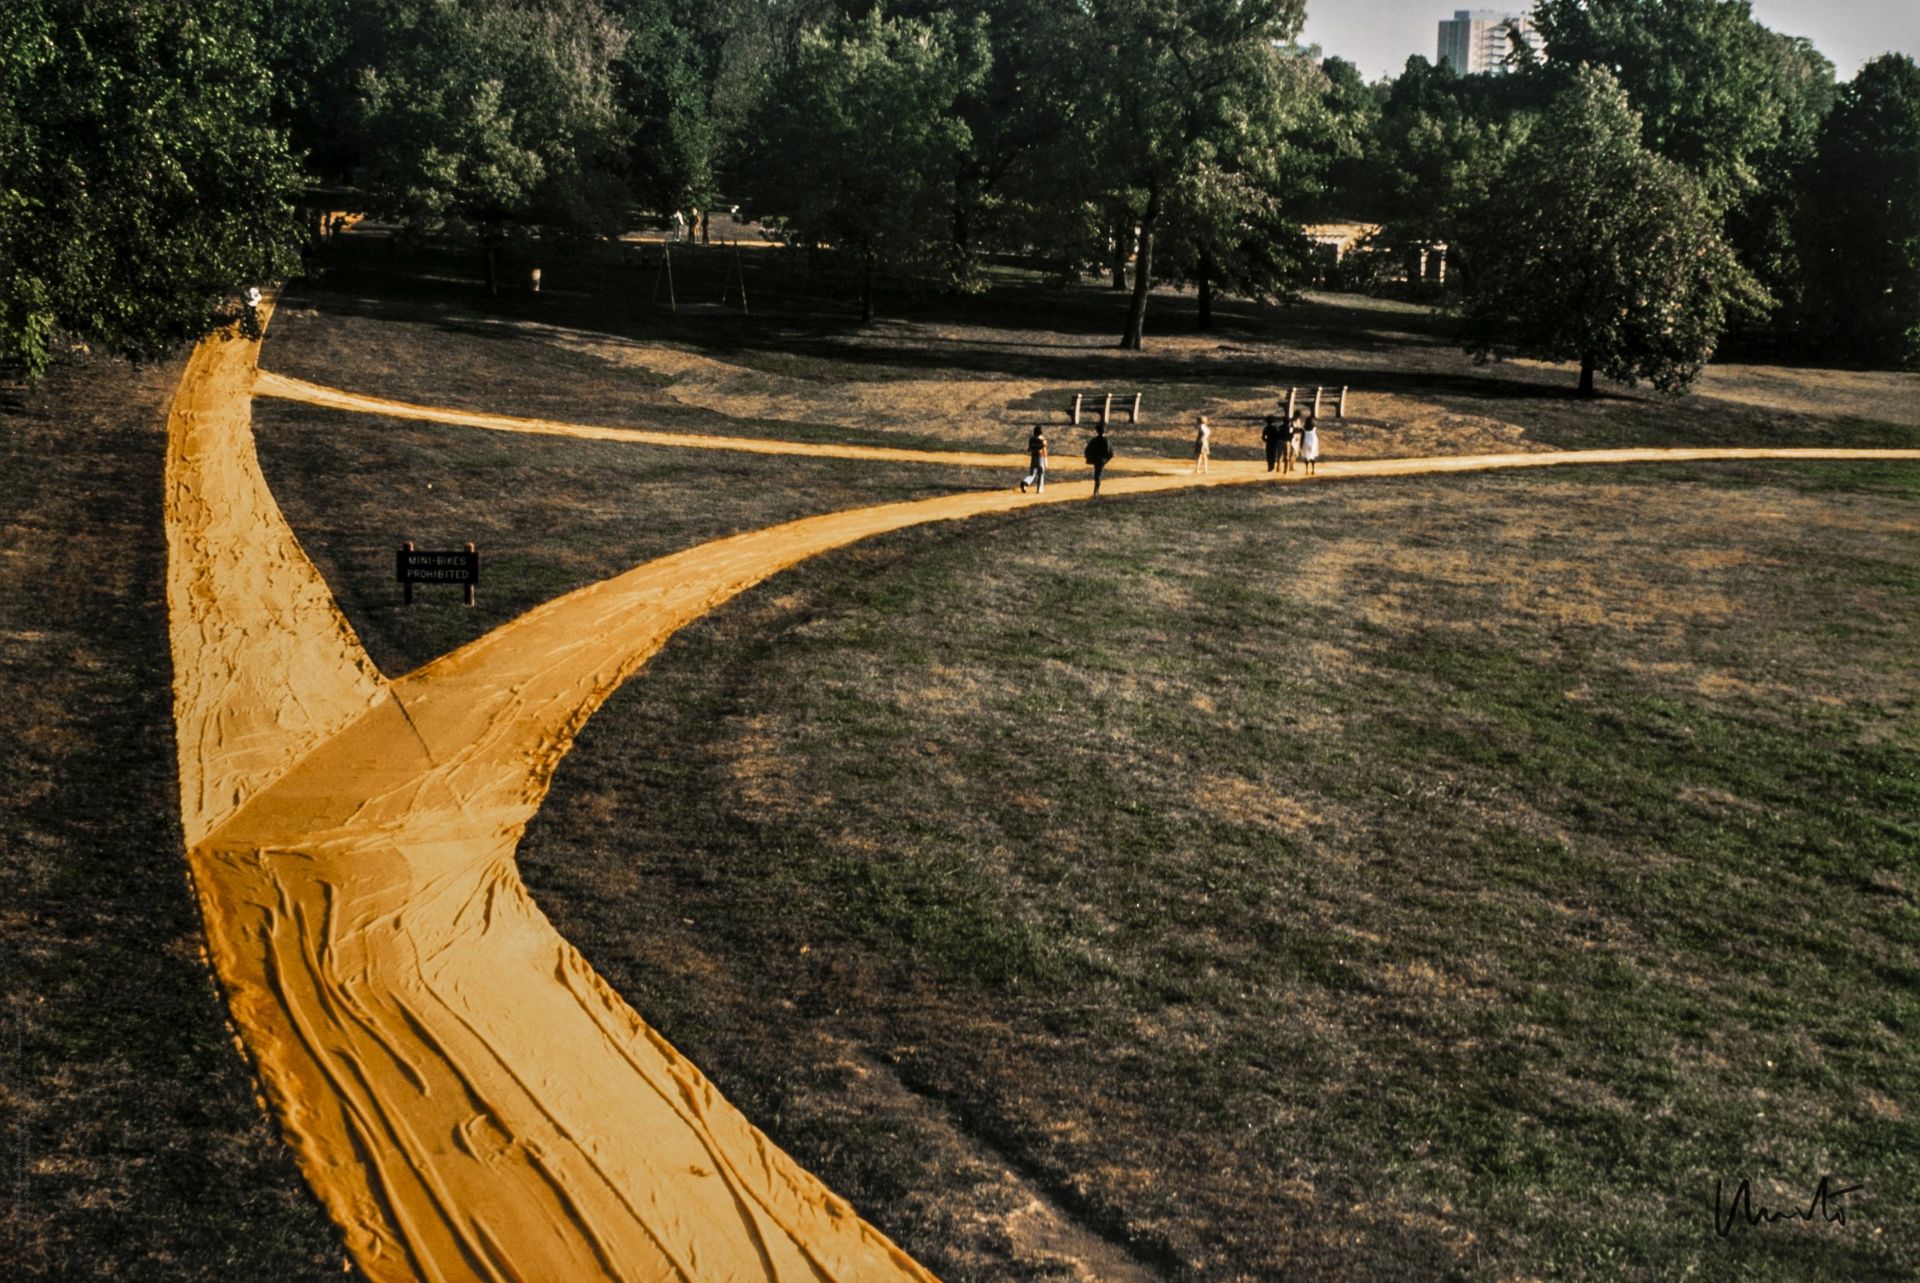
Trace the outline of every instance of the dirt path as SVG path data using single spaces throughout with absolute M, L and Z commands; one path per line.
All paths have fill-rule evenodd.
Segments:
M 377 674 L 280 515 L 254 461 L 248 404 L 258 345 L 215 338 L 197 352 L 173 407 L 168 475 L 169 574 L 183 814 L 213 958 L 245 1043 L 306 1174 L 374 1280 L 806 1279 L 869 1283 L 932 1277 L 768 1141 L 589 968 L 532 903 L 514 868 L 515 846 L 582 723 L 680 627 L 774 573 L 821 552 L 906 526 L 1086 499 L 1090 482 L 1059 484 L 1042 496 L 980 491 L 812 517 L 690 548 L 550 602 L 398 681 Z M 1920 451 L 1615 450 L 1322 465 L 1324 479 L 1569 464 L 1750 458 L 1920 458 Z M 1113 496 L 1269 480 L 1258 464 L 1216 464 L 1212 476 L 1142 475 L 1109 481 Z M 955 456 L 735 439 L 721 448 L 942 462 Z M 512 430 L 595 437 L 618 431 L 409 408 L 414 417 Z M 715 448 L 715 438 L 623 433 L 618 438 Z M 396 413 L 391 404 L 331 393 L 342 407 Z M 263 392 L 292 384 L 266 375 Z
M 255 394 L 341 410 L 496 431 L 685 448 L 965 467 L 1012 469 L 1023 465 L 1026 456 L 1019 452 L 930 451 L 893 447 L 787 441 L 773 438 L 753 438 L 608 427 L 416 405 L 325 387 L 267 371 L 260 371 L 254 389 Z M 1111 463 L 1109 471 L 1166 473 L 1183 469 L 1179 461 L 1162 459 L 1129 459 L 1122 457 Z M 1052 462 L 1052 471 L 1085 469 L 1085 463 L 1064 453 Z

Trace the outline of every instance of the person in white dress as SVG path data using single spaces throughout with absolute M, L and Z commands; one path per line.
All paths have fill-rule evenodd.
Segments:
M 1314 475 L 1319 454 L 1319 444 L 1317 432 L 1317 417 L 1309 413 L 1305 419 L 1300 441 L 1299 459 L 1308 475 Z
M 1205 473 L 1209 471 L 1210 449 L 1210 425 L 1204 415 L 1198 417 L 1194 447 L 1194 473 Z

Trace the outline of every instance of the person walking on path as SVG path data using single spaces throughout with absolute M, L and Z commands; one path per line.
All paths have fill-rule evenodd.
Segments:
M 1300 441 L 1299 456 L 1308 476 L 1314 475 L 1319 454 L 1319 444 L 1317 432 L 1317 417 L 1309 413 L 1304 420 Z
M 1265 417 L 1261 436 L 1264 445 L 1267 471 L 1271 473 L 1275 471 L 1289 434 L 1276 415 L 1269 414 Z
M 1283 474 L 1291 474 L 1299 454 L 1299 440 L 1304 430 L 1305 411 L 1295 410 L 1285 425 L 1283 448 L 1284 452 L 1282 470 Z
M 1210 455 L 1210 427 L 1207 418 L 1203 415 L 1198 417 L 1194 445 L 1194 470 L 1196 474 L 1208 472 Z
M 1085 444 L 1084 459 L 1093 468 L 1093 495 L 1099 495 L 1104 469 L 1115 455 L 1105 424 L 1104 420 L 1097 425 L 1095 435 Z
M 1048 446 L 1042 425 L 1036 424 L 1027 443 L 1030 465 L 1029 473 L 1020 483 L 1020 491 L 1025 494 L 1031 485 L 1036 493 L 1043 493 L 1048 460 Z

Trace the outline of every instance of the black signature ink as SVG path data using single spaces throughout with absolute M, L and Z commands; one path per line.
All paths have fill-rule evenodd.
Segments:
M 1720 1237 L 1729 1237 L 1737 1219 L 1744 1217 L 1748 1225 L 1771 1224 L 1784 1219 L 1798 1219 L 1813 1222 L 1817 1213 L 1827 1223 L 1846 1224 L 1846 1210 L 1838 1205 L 1839 1198 L 1864 1188 L 1863 1183 L 1834 1189 L 1830 1187 L 1830 1177 L 1823 1176 L 1806 1208 L 1771 1209 L 1763 1205 L 1756 1211 L 1753 1206 L 1749 1180 L 1742 1178 L 1723 1213 L 1723 1182 L 1716 1180 L 1714 1213 L 1716 1230 Z

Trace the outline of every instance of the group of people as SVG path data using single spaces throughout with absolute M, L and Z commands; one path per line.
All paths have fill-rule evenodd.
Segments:
M 1308 411 L 1296 410 L 1289 420 L 1277 415 L 1266 415 L 1262 432 L 1267 468 L 1270 473 L 1277 469 L 1290 474 L 1297 459 L 1309 476 L 1315 473 L 1319 450 L 1316 415 Z
M 1311 476 L 1315 473 L 1319 450 L 1316 415 L 1298 410 L 1288 420 L 1278 415 L 1266 415 L 1262 433 L 1268 471 L 1291 472 L 1297 459 Z M 1044 492 L 1050 449 L 1043 425 L 1035 424 L 1027 443 L 1030 469 L 1018 485 L 1021 492 Z M 1097 424 L 1094 435 L 1085 444 L 1083 457 L 1093 470 L 1093 494 L 1098 495 L 1105 468 L 1116 455 L 1104 421 Z M 1203 414 L 1197 418 L 1194 445 L 1194 473 L 1199 474 L 1210 472 L 1211 426 Z
M 1037 493 L 1043 493 L 1049 457 L 1049 445 L 1042 425 L 1035 424 L 1027 444 L 1030 465 L 1028 473 L 1018 485 L 1023 494 L 1031 488 Z M 1088 440 L 1083 450 L 1083 458 L 1093 471 L 1093 494 L 1098 495 L 1106 466 L 1110 463 L 1115 454 L 1105 422 L 1096 425 L 1095 435 Z

